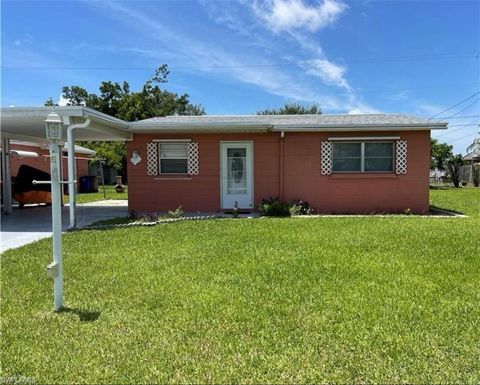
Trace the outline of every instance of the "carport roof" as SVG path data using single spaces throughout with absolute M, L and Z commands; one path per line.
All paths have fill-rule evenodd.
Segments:
M 86 107 L 80 106 L 70 106 L 68 107 L 55 107 L 56 114 L 60 115 L 65 125 L 78 123 L 82 123 L 87 119 L 91 119 L 90 125 L 85 128 L 80 128 L 75 130 L 75 140 L 80 141 L 124 141 L 131 138 L 131 134 L 128 129 L 129 124 L 122 120 Z M 1 107 L 1 134 L 3 138 L 32 141 L 39 143 L 43 143 L 47 142 L 45 136 L 45 118 L 52 109 L 51 107 Z

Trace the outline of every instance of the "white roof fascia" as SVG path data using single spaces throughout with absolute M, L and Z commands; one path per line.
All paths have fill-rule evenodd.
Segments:
M 34 136 L 24 135 L 9 132 L 2 129 L 1 132 L 1 137 L 4 138 L 14 140 L 31 142 L 32 141 L 36 141 L 37 143 L 49 145 L 49 141 L 45 138 L 39 138 Z
M 180 124 L 148 123 L 138 124 L 140 123 L 131 123 L 129 131 L 133 133 L 230 133 L 247 132 L 256 133 L 254 132 L 264 133 L 270 131 L 272 126 L 269 124 L 242 123 L 222 124 L 209 123 L 203 124 Z
M 54 106 L 54 111 L 63 117 L 72 117 L 91 118 L 104 124 L 114 126 L 112 127 L 128 130 L 129 126 L 129 122 L 114 117 L 104 113 L 102 113 L 90 108 L 82 106 Z M 31 117 L 46 116 L 52 109 L 52 107 L 46 106 L 44 107 L 2 107 L 1 112 L 2 117 L 9 118 Z
M 100 121 L 106 124 L 111 125 L 117 128 L 123 128 L 128 131 L 130 124 L 127 122 L 104 113 L 99 112 L 93 109 L 85 107 L 81 107 L 82 109 L 82 117 L 87 118 L 92 118 Z
M 320 126 L 278 125 L 274 126 L 272 131 L 299 132 L 318 132 L 341 131 L 351 131 L 349 132 L 361 131 L 422 131 L 434 129 L 447 129 L 447 124 L 422 124 L 421 125 L 415 124 L 402 125 L 398 124 L 384 125 L 340 125 Z

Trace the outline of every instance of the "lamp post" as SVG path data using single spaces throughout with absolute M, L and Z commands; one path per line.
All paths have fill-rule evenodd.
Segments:
M 54 308 L 56 312 L 61 309 L 63 305 L 63 276 L 62 253 L 62 227 L 60 169 L 61 155 L 60 144 L 63 144 L 63 122 L 59 115 L 53 110 L 49 113 L 45 121 L 46 131 L 46 137 L 50 143 L 51 174 L 52 218 L 52 234 L 53 262 L 47 266 L 47 274 L 54 279 Z

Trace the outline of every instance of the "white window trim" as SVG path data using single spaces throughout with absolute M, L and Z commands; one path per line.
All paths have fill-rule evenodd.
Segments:
M 363 140 L 363 141 L 355 139 L 355 140 L 350 139 L 349 141 L 342 141 L 342 143 L 352 143 L 361 145 L 360 159 L 361 165 L 360 171 L 334 171 L 333 160 L 335 159 L 334 152 L 334 148 L 332 145 L 332 174 L 346 174 L 350 173 L 361 174 L 384 174 L 388 173 L 395 174 L 395 140 L 376 140 L 377 138 L 368 137 L 368 140 Z M 388 171 L 365 171 L 365 143 L 387 143 L 392 144 L 392 169 Z M 350 158 L 355 158 L 354 156 Z
M 359 142 L 363 141 L 367 142 L 374 141 L 389 141 L 387 142 L 398 140 L 400 139 L 400 136 L 380 136 L 376 137 L 329 137 L 328 140 L 331 141 L 346 141 Z

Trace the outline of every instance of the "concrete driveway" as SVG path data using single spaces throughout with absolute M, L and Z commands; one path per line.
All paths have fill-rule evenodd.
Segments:
M 11 215 L 1 215 L 0 252 L 13 248 L 16 248 L 43 238 L 51 237 L 51 207 L 34 205 L 30 206 L 26 205 L 22 210 L 15 206 Z M 128 215 L 127 200 L 105 200 L 77 205 L 77 219 L 78 227 L 82 227 L 102 219 L 107 219 L 117 217 L 123 217 Z M 62 226 L 65 232 L 69 225 L 69 211 L 68 204 L 62 208 Z

